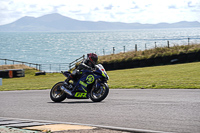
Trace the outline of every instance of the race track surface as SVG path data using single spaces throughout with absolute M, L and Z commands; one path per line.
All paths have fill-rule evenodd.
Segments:
M 0 91 L 0 117 L 28 119 L 43 120 L 78 123 L 87 124 L 119 127 L 140 129 L 157 131 L 172 132 L 181 132 L 179 133 L 188 132 L 200 132 L 200 90 L 198 89 L 127 89 L 111 89 L 109 94 L 107 98 L 102 102 L 98 103 L 93 103 L 90 99 L 83 100 L 79 100 L 67 99 L 63 102 L 59 103 L 55 103 L 50 100 L 49 94 L 50 90 L 37 90 L 15 91 Z

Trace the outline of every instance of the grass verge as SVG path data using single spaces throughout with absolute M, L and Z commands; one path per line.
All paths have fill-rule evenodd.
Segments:
M 113 54 L 109 55 L 99 56 L 99 63 L 101 63 L 101 64 L 105 62 L 109 63 L 114 62 L 119 62 L 129 60 L 139 60 L 153 58 L 158 57 L 162 57 L 176 55 L 182 54 L 186 53 L 185 54 L 189 53 L 196 52 L 200 51 L 200 44 L 194 44 L 190 45 L 175 45 L 172 47 L 159 47 L 142 51 L 131 51 L 123 53 Z
M 2 84 L 4 85 L 0 86 L 0 91 L 15 90 L 33 90 L 46 89 L 50 89 L 55 83 L 59 81 L 63 81 L 65 77 L 61 74 L 59 73 L 48 73 L 45 75 L 35 76 L 35 72 L 37 72 L 37 70 L 31 70 L 25 69 L 25 77 L 15 78 L 4 78 L 2 82 L 4 83 Z
M 110 88 L 147 88 L 160 89 L 165 88 L 165 89 L 169 88 L 178 89 L 200 89 L 200 62 L 193 62 L 195 63 L 190 63 L 171 65 L 160 66 L 129 69 L 110 71 L 107 72 L 110 78 L 109 82 L 108 83 Z M 60 81 L 63 81 L 65 78 L 62 74 L 58 73 L 48 73 L 45 75 L 38 76 L 34 76 L 36 70 L 25 70 L 25 77 L 17 78 L 11 78 L 3 79 L 3 84 L 4 85 L 0 86 L 0 91 L 11 90 L 21 90 L 44 89 L 49 89 L 56 83 Z
M 110 78 L 109 84 L 110 88 L 153 88 L 157 89 L 161 88 L 188 89 L 195 89 L 200 88 L 200 62 L 196 62 L 194 63 L 179 64 L 173 65 L 158 66 L 152 67 L 148 67 L 132 69 L 128 69 L 112 71 L 109 71 L 108 74 Z

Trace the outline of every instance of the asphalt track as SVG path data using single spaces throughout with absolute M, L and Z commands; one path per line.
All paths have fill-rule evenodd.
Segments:
M 64 122 L 77 123 L 96 125 L 116 127 L 120 127 L 130 129 L 137 129 L 153 131 L 174 132 L 187 133 L 185 132 L 195 133 L 200 132 L 200 90 L 198 89 L 127 89 L 123 90 L 119 89 L 111 89 L 109 94 L 107 98 L 102 102 L 98 103 L 93 103 L 90 99 L 84 100 L 79 100 L 67 99 L 61 103 L 56 103 L 52 102 L 49 96 L 50 90 L 40 90 L 18 91 L 0 91 L 0 117 L 14 118 L 29 119 Z

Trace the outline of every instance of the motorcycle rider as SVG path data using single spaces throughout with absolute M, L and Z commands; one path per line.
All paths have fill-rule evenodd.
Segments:
M 97 64 L 98 58 L 97 54 L 93 53 L 89 53 L 88 55 L 87 53 L 87 58 L 80 63 L 76 68 L 68 77 L 65 81 L 65 84 L 68 85 L 70 80 L 72 80 L 76 78 L 79 73 L 80 75 L 80 71 L 84 69 L 92 70 L 94 69 L 96 64 Z

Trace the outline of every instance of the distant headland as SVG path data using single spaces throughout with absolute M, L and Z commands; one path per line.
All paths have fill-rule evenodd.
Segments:
M 3 25 L 0 26 L 0 32 L 51 32 L 58 32 L 75 30 L 76 31 L 81 31 L 86 30 L 84 31 L 91 30 L 122 30 L 143 29 L 149 29 L 168 28 L 185 28 L 200 27 L 200 23 L 197 21 L 190 22 L 184 21 L 179 22 L 175 23 L 168 23 L 148 24 L 132 23 L 112 22 L 108 22 L 100 21 L 96 22 L 90 21 L 83 21 L 77 20 L 67 17 L 61 15 L 56 13 L 52 13 L 54 14 L 50 14 L 39 17 L 38 18 L 26 16 L 19 19 L 9 24 Z

